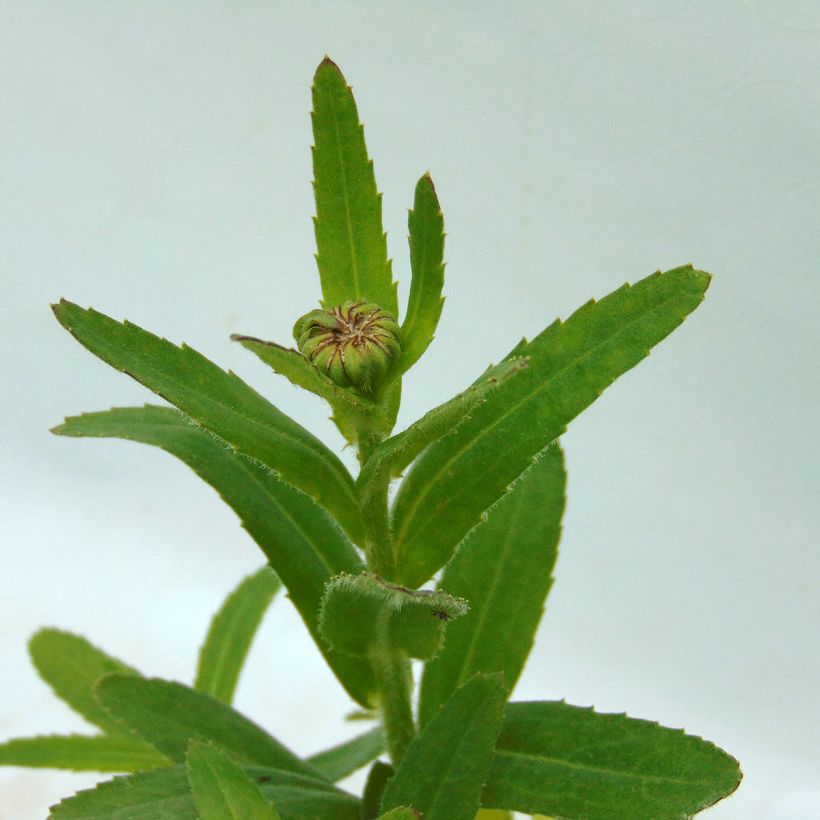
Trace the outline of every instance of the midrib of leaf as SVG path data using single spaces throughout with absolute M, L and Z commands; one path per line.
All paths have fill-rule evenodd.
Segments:
M 588 764 L 576 763 L 563 759 L 553 758 L 546 755 L 526 752 L 518 752 L 505 749 L 496 749 L 496 757 L 508 757 L 540 760 L 551 765 L 560 766 L 580 771 L 587 771 L 607 775 L 611 777 L 629 778 L 641 781 L 662 783 L 674 783 L 682 785 L 690 785 L 713 786 L 712 782 L 695 779 L 686 779 L 663 775 L 642 774 L 626 770 L 605 768 Z M 617 745 L 620 741 L 616 740 L 605 743 L 593 743 L 588 745 L 593 748 L 599 748 L 605 745 Z M 581 749 L 573 749 L 574 753 Z
M 463 443 L 439 468 L 427 481 L 424 488 L 416 493 L 415 497 L 402 516 L 402 525 L 394 534 L 396 543 L 400 543 L 410 521 L 414 519 L 419 508 L 433 489 L 438 477 L 446 472 L 453 463 L 467 450 L 472 448 L 523 405 L 539 397 L 553 381 L 598 352 L 600 348 L 611 345 L 637 322 L 658 311 L 670 302 L 680 298 L 680 294 L 675 294 L 654 305 L 650 310 L 640 313 L 619 328 L 619 330 L 580 355 L 570 360 L 544 380 L 541 386 L 509 405 L 504 412 L 483 428 L 474 436 Z M 559 326 L 564 325 L 564 322 L 559 322 Z

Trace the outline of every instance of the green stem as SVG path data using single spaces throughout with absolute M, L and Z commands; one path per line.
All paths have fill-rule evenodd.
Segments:
M 391 651 L 388 646 L 384 646 L 382 651 L 371 656 L 371 662 L 380 692 L 382 723 L 387 741 L 388 750 L 394 766 L 398 764 L 405 750 L 415 736 L 415 725 L 413 719 L 411 703 L 412 673 L 409 660 L 404 656 Z

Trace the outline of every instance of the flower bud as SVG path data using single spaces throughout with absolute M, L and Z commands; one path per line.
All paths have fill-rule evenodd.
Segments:
M 394 317 L 374 303 L 347 302 L 342 305 L 323 310 L 313 310 L 295 322 L 293 333 L 299 349 L 316 367 L 342 387 L 351 386 L 365 392 L 371 392 L 385 374 L 400 351 L 400 329 Z

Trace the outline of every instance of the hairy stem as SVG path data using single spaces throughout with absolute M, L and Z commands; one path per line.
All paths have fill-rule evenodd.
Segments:
M 371 656 L 371 662 L 380 691 L 380 706 L 382 723 L 387 741 L 388 750 L 394 766 L 398 764 L 405 750 L 415 736 L 415 725 L 413 719 L 411 703 L 412 677 L 410 662 L 404 655 L 391 651 L 389 646 L 384 645 L 381 651 Z

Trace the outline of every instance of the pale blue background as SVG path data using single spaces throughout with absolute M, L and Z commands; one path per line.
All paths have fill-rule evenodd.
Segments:
M 309 87 L 313 69 L 326 51 L 340 64 L 356 91 L 382 191 L 390 246 L 405 297 L 408 285 L 405 219 L 416 177 L 429 168 L 437 184 L 448 224 L 446 306 L 437 342 L 407 380 L 403 424 L 465 385 L 518 338 L 629 280 L 689 261 L 716 274 L 706 302 L 686 324 L 579 419 L 566 437 L 570 497 L 556 586 L 518 697 L 550 697 L 659 720 L 711 738 L 740 758 L 747 777 L 735 797 L 710 812 L 714 820 L 820 818 L 818 595 L 818 266 L 820 258 L 820 5 L 816 2 L 304 2 L 36 2 L 0 1 L 0 290 L 2 382 L 0 737 L 85 729 L 36 678 L 26 659 L 25 640 L 42 623 L 76 630 L 150 674 L 191 679 L 199 639 L 224 592 L 261 561 L 257 550 L 212 492 L 167 455 L 126 443 L 59 440 L 46 433 L 64 414 L 148 401 L 147 391 L 93 359 L 57 326 L 46 305 L 63 295 L 192 345 L 243 375 L 316 432 L 339 444 L 324 408 L 274 377 L 226 337 L 235 330 L 286 341 L 293 321 L 319 297 L 312 255 Z M 238 705 L 301 752 L 312 752 L 349 727 L 339 721 L 349 704 L 322 664 L 286 600 L 280 600 L 263 628 L 239 692 Z M 95 781 L 95 775 L 0 770 L 0 819 L 42 818 L 56 798 Z

